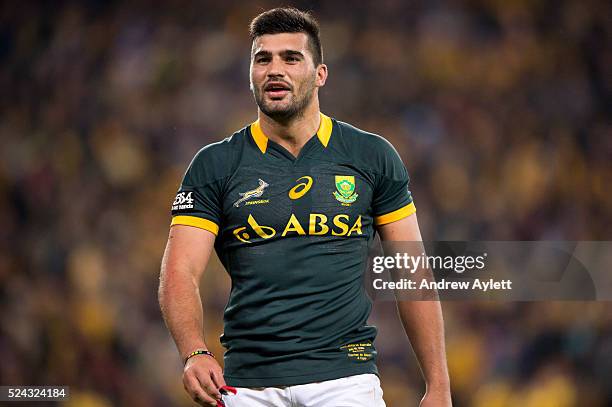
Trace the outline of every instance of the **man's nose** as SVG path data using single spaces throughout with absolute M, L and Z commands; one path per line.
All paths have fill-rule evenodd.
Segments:
M 268 74 L 267 72 L 268 77 L 284 76 L 284 66 L 281 59 L 277 57 L 273 57 L 268 66 Z

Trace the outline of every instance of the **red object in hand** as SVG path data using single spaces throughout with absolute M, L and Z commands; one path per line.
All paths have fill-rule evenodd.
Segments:
M 237 389 L 233 387 L 229 386 L 223 386 L 219 389 L 222 395 L 226 395 L 230 393 L 235 394 L 237 394 Z M 217 407 L 225 407 L 225 405 L 223 401 L 222 400 L 218 400 L 217 403 Z
M 235 387 L 229 386 L 225 385 L 227 386 L 223 386 L 220 388 L 220 392 L 223 394 L 228 394 L 228 392 L 230 392 L 234 394 L 237 394 L 237 390 Z

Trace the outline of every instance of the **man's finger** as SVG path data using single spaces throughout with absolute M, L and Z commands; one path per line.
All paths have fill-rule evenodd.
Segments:
M 208 395 L 212 397 L 213 399 L 218 400 L 221 398 L 221 394 L 218 389 L 218 388 L 214 383 L 212 377 L 211 379 L 212 373 L 211 371 L 209 374 L 203 373 L 205 374 L 198 374 L 197 379 L 200 385 Z
M 194 397 L 194 401 L 196 402 L 200 405 L 206 407 L 214 407 L 218 406 L 218 403 L 215 401 L 206 401 L 200 397 L 203 397 L 199 395 L 197 395 Z M 210 399 L 210 397 L 207 397 L 206 400 Z
M 214 407 L 217 406 L 217 401 L 214 399 L 204 391 L 200 389 L 197 393 L 192 396 L 193 400 L 200 404 L 200 405 L 210 407 L 210 406 Z
M 221 371 L 212 371 L 211 374 L 213 381 L 217 388 L 220 388 L 226 385 L 223 375 Z
M 202 387 L 199 381 L 196 377 L 189 375 L 191 376 L 186 377 L 186 381 L 185 386 L 191 398 L 199 404 L 205 406 L 216 406 L 216 400 L 208 394 L 206 390 Z

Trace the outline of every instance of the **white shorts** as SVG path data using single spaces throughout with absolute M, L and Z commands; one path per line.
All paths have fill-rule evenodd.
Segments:
M 306 384 L 289 386 L 258 388 L 248 388 L 238 387 L 236 395 L 230 394 L 222 397 L 226 407 L 385 407 L 380 382 L 377 376 L 373 374 L 361 374 L 343 378 Z

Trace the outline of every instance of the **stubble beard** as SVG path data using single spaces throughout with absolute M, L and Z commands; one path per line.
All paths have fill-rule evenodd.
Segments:
M 280 107 L 272 106 L 266 103 L 264 92 L 259 89 L 254 87 L 253 92 L 256 103 L 263 113 L 277 122 L 286 123 L 303 116 L 307 106 L 309 105 L 314 95 L 315 86 L 314 81 L 306 86 L 308 87 L 299 98 L 292 92 L 293 97 L 291 102 L 288 105 Z

